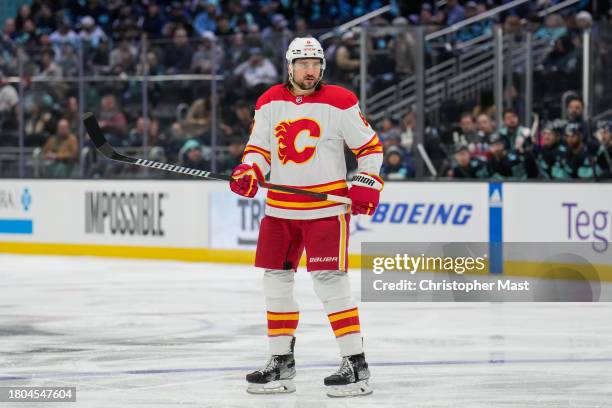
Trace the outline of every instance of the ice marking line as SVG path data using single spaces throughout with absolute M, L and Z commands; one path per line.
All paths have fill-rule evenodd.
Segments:
M 236 366 L 232 367 L 216 367 L 161 369 L 113 371 L 106 372 L 102 371 L 98 372 L 66 372 L 35 374 L 13 375 L 0 375 L 0 381 L 8 381 L 27 380 L 60 378 L 83 377 L 102 377 L 126 375 L 143 375 L 160 374 L 183 373 L 196 373 L 219 372 L 256 370 L 261 367 L 247 366 Z M 492 360 L 466 360 L 414 361 L 369 363 L 370 366 L 377 367 L 420 366 L 469 365 L 483 365 L 528 364 L 532 363 L 536 364 L 555 363 L 612 363 L 612 357 L 609 358 L 559 359 L 526 359 L 504 360 L 490 359 Z M 321 363 L 317 364 L 300 364 L 299 368 L 324 368 L 337 367 L 337 363 Z

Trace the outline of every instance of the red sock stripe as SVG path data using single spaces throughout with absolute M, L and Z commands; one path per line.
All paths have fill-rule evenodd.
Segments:
M 298 320 L 268 320 L 268 329 L 274 329 L 287 328 L 296 329 L 298 325 Z
M 268 337 L 285 336 L 293 336 L 298 325 L 299 319 L 299 311 L 291 312 L 273 312 L 267 311 L 268 333 Z
M 351 317 L 331 322 L 332 330 L 335 331 L 342 328 L 349 326 L 357 325 L 358 327 L 360 324 L 358 315 L 357 316 Z

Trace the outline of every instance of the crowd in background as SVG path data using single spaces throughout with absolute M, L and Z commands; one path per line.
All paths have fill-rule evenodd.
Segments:
M 210 169 L 213 104 L 217 114 L 217 144 L 225 150 L 219 164 L 222 172 L 232 168 L 239 160 L 248 137 L 255 99 L 268 87 L 283 80 L 284 51 L 292 37 L 322 33 L 386 4 L 378 1 L 342 0 L 229 1 L 209 0 L 160 1 L 152 0 L 68 0 L 56 1 L 34 0 L 31 5 L 22 5 L 14 19 L 5 19 L 0 36 L 0 146 L 15 146 L 20 102 L 24 108 L 26 146 L 42 146 L 44 158 L 51 163 L 46 176 L 69 177 L 78 158 L 79 103 L 76 83 L 61 79 L 81 75 L 88 77 L 112 76 L 125 79 L 87 84 L 82 104 L 89 110 L 94 110 L 104 131 L 115 145 L 133 149 L 145 144 L 160 147 L 166 161 L 178 161 L 190 167 Z M 598 177 L 609 173 L 609 128 L 601 124 L 585 124 L 578 128 L 584 149 L 572 146 L 564 121 L 557 120 L 529 135 L 529 128 L 516 124 L 521 106 L 504 112 L 504 123 L 493 123 L 491 106 L 480 105 L 457 117 L 448 118 L 448 124 L 428 123 L 424 144 L 441 176 L 491 178 L 538 178 Z M 375 92 L 414 73 L 413 38 L 408 30 L 392 36 L 384 29 L 424 25 L 429 33 L 482 13 L 506 1 L 468 1 L 448 0 L 439 8 L 435 2 L 393 2 L 392 11 L 369 21 L 373 33 L 368 39 L 368 92 Z M 559 75 L 559 81 L 550 81 L 562 90 L 578 82 L 580 31 L 593 24 L 593 17 L 588 11 L 538 18 L 534 10 L 547 2 L 531 2 L 458 31 L 451 41 L 466 42 L 490 32 L 495 23 L 501 23 L 508 34 L 530 28 L 535 37 L 550 40 L 551 49 L 539 75 Z M 374 125 L 385 145 L 384 176 L 403 180 L 414 176 L 414 112 L 407 112 L 400 118 L 389 117 Z M 324 80 L 357 90 L 360 63 L 358 38 L 354 31 L 339 33 L 325 43 L 327 64 Z M 126 80 L 145 73 L 152 75 L 195 74 L 221 74 L 215 98 L 211 96 L 211 80 L 148 83 L 150 118 L 142 117 L 142 82 Z M 427 62 L 454 57 L 447 43 L 431 43 L 427 49 Z M 25 100 L 19 100 L 16 84 L 8 84 L 7 78 L 20 73 L 19 58 L 25 78 Z M 579 153 L 585 155 L 584 161 L 570 155 Z M 553 155 L 548 151 L 548 142 L 555 146 Z M 584 9 L 589 2 L 581 2 L 575 7 Z M 577 162 L 583 163 L 580 171 L 574 169 Z M 30 77 L 48 82 L 29 81 Z
M 576 179 L 591 180 L 612 178 L 612 121 L 602 120 L 595 123 L 583 119 L 584 105 L 578 96 L 568 98 L 565 117 L 528 127 L 521 123 L 516 110 L 506 109 L 503 113 L 503 123 L 496 124 L 487 113 L 464 112 L 458 119 L 457 124 L 444 132 L 430 126 L 426 129 L 425 147 L 438 176 L 466 179 L 524 180 L 529 179 L 563 180 Z M 379 130 L 385 153 L 382 174 L 385 179 L 404 180 L 414 176 L 414 113 L 407 112 L 401 122 L 385 119 Z

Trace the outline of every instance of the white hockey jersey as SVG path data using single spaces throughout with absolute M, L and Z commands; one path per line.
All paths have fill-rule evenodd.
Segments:
M 377 135 L 360 111 L 357 98 L 354 93 L 339 86 L 325 85 L 309 96 L 294 96 L 285 85 L 279 84 L 268 89 L 257 101 L 251 134 L 243 155 L 243 162 L 257 166 L 264 175 L 270 173 L 269 179 L 271 183 L 345 196 L 348 192 L 344 151 L 345 142 L 357 157 L 359 172 L 366 173 L 378 178 L 383 159 L 383 149 Z M 312 219 L 339 215 L 348 211 L 348 205 L 322 200 L 312 197 L 269 190 L 266 202 L 266 214 L 275 217 L 293 219 Z

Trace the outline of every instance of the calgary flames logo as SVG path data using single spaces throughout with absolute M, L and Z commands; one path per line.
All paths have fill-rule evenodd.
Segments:
M 298 137 L 302 136 L 306 138 L 320 138 L 320 126 L 315 120 L 305 118 L 294 120 L 288 120 L 279 122 L 275 127 L 275 135 L 278 141 L 278 157 L 283 165 L 291 161 L 299 164 L 310 160 L 314 155 L 316 149 L 313 145 L 308 145 L 307 142 L 303 143 L 306 146 L 299 150 L 296 144 Z

